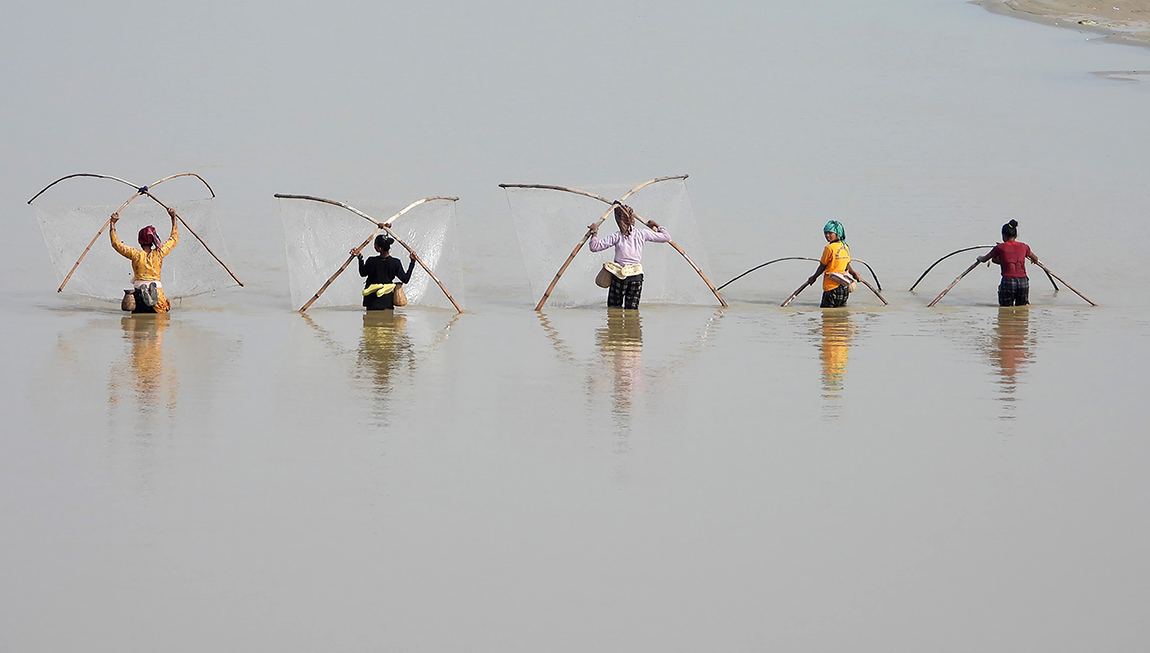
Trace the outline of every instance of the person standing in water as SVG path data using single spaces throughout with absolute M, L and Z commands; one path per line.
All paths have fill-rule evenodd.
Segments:
M 849 297 L 851 282 L 859 280 L 859 276 L 850 265 L 850 251 L 846 242 L 845 229 L 840 221 L 830 220 L 824 227 L 824 236 L 827 242 L 821 257 L 819 266 L 814 274 L 808 280 L 808 285 L 814 285 L 820 274 L 824 275 L 823 280 L 823 291 L 820 308 L 832 308 L 845 306 Z
M 640 301 L 644 276 L 641 261 L 644 242 L 666 243 L 672 239 L 665 229 L 652 220 L 647 223 L 651 230 L 635 229 L 636 218 L 631 207 L 615 202 L 614 215 L 619 231 L 599 240 L 597 234 L 598 224 L 589 225 L 589 229 L 592 233 L 589 243 L 590 252 L 599 252 L 614 247 L 614 260 L 604 264 L 604 269 L 611 275 L 607 303 L 607 307 L 621 307 L 627 309 L 637 309 Z
M 173 208 L 167 208 L 168 213 L 171 218 L 171 227 L 169 239 L 161 243 L 155 227 L 150 225 L 140 230 L 138 234 L 138 241 L 142 249 L 133 248 L 123 243 L 118 237 L 116 231 L 116 223 L 120 219 L 118 213 L 111 214 L 109 234 L 112 246 L 117 252 L 132 261 L 134 291 L 136 298 L 134 313 L 166 313 L 170 311 L 170 304 L 163 291 L 161 280 L 161 271 L 163 259 L 168 255 L 178 242 L 177 214 Z
M 381 234 L 374 239 L 374 248 L 380 256 L 370 257 L 365 261 L 360 250 L 352 250 L 351 253 L 357 257 L 359 273 L 365 280 L 363 306 L 368 310 L 391 310 L 395 308 L 394 299 L 394 292 L 397 286 L 396 280 L 401 284 L 408 283 L 412 274 L 415 262 L 413 256 L 410 260 L 406 272 L 399 260 L 390 256 L 390 247 L 395 241 L 391 238 Z
M 1003 242 L 997 245 L 988 253 L 975 259 L 980 263 L 992 261 L 1000 266 L 1002 278 L 998 290 L 999 305 L 1003 307 L 1028 305 L 1029 281 L 1025 267 L 1026 258 L 1037 264 L 1039 259 L 1026 244 L 1017 241 L 1017 220 L 1011 220 L 1001 228 Z

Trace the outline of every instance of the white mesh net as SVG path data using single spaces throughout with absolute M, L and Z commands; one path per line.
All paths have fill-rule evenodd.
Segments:
M 57 278 L 60 283 L 117 206 L 42 204 L 33 205 Z M 164 260 L 161 279 L 165 295 L 170 298 L 188 297 L 235 285 L 235 281 L 185 226 L 180 224 L 178 244 Z M 131 288 L 132 272 L 131 263 L 112 249 L 107 228 L 93 245 L 64 288 L 65 292 L 117 300 L 123 298 L 123 290 Z M 120 212 L 117 234 L 125 244 L 138 248 L 137 233 L 143 227 L 154 224 L 161 239 L 168 238 L 170 219 L 164 208 L 142 196 Z M 169 204 L 190 227 L 224 260 L 228 259 L 219 224 L 212 212 L 212 199 L 200 199 Z
M 560 267 L 586 232 L 587 226 L 600 218 L 610 208 L 601 201 L 568 192 L 541 189 L 507 188 L 507 195 L 521 246 L 529 282 L 535 299 L 541 298 Z M 658 222 L 705 273 L 709 268 L 700 233 L 683 180 L 669 180 L 646 186 L 625 201 L 640 217 Z M 644 248 L 642 263 L 644 270 L 642 299 L 644 303 L 689 304 L 713 304 L 718 301 L 688 262 L 668 244 L 647 242 Z M 548 299 L 547 306 L 581 306 L 605 303 L 606 290 L 595 286 L 594 279 L 603 263 L 612 259 L 613 249 L 593 254 L 585 244 L 566 270 Z M 618 229 L 610 215 L 600 227 L 600 236 L 606 236 Z
M 350 250 L 361 245 L 376 229 L 371 222 L 341 207 L 311 200 L 280 199 L 280 212 L 283 223 L 292 303 L 294 308 L 301 308 L 348 259 Z M 415 251 L 462 307 L 464 303 L 462 266 L 457 244 L 458 234 L 455 218 L 455 202 L 447 200 L 435 200 L 418 205 L 394 221 L 390 229 Z M 358 274 L 357 263 L 353 260 L 348 267 L 324 292 L 311 307 L 358 306 L 362 304 L 363 279 Z M 410 282 L 403 287 L 410 305 L 453 308 L 449 300 L 417 262 Z M 397 211 L 366 206 L 359 209 L 382 222 Z M 407 251 L 398 244 L 392 246 L 391 255 L 406 263 Z M 365 256 L 375 255 L 370 242 L 363 252 Z

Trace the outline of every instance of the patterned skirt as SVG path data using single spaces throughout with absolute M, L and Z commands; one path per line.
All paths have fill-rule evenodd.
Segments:
M 1000 306 L 1019 306 L 1028 305 L 1029 281 L 1028 277 L 1014 278 L 1009 278 L 1003 277 L 998 290 L 998 297 Z
M 850 290 L 848 285 L 841 285 L 831 290 L 823 292 L 821 301 L 820 308 L 832 308 L 845 306 L 849 297 Z

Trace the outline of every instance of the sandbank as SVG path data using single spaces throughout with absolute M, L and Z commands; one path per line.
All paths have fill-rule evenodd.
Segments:
M 1104 35 L 1106 40 L 1150 47 L 1150 0 L 974 0 L 973 3 L 994 12 L 1047 24 L 1071 28 Z

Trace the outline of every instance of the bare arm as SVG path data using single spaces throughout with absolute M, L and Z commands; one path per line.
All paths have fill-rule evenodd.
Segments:
M 819 276 L 823 274 L 826 269 L 826 264 L 820 263 L 816 271 L 808 280 L 808 285 L 813 285 L 816 281 Z
M 846 270 L 856 281 L 861 279 L 860 275 L 854 270 L 849 262 L 846 267 Z

